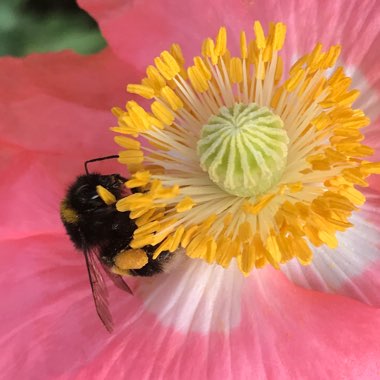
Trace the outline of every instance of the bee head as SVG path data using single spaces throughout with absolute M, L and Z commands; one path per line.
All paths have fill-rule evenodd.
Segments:
M 118 174 L 106 175 L 102 175 L 94 173 L 79 176 L 72 186 L 69 189 L 67 199 L 69 200 L 71 207 L 79 213 L 86 213 L 109 207 L 100 196 L 97 190 L 99 185 L 107 190 L 115 196 L 116 200 L 121 198 L 123 192 L 125 179 Z

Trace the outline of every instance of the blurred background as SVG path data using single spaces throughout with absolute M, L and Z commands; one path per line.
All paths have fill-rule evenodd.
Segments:
M 89 54 L 101 50 L 106 44 L 100 33 L 96 23 L 82 10 L 78 7 L 75 0 L 0 0 L 0 55 L 23 56 L 33 52 L 43 52 L 70 49 L 82 54 Z

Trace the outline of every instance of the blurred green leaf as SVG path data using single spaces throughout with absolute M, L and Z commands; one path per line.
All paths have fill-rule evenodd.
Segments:
M 39 6 L 34 10 L 30 3 L 25 7 L 27 0 L 2 0 L 0 7 L 0 55 L 7 55 L 22 56 L 34 52 L 39 52 L 56 51 L 66 49 L 72 49 L 83 54 L 88 54 L 101 50 L 106 44 L 93 20 L 72 2 L 66 1 L 67 5 L 67 9 L 51 9 Z

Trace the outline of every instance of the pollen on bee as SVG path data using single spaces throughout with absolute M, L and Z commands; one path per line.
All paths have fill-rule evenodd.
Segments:
M 127 271 L 133 269 L 140 269 L 145 266 L 148 262 L 148 258 L 146 253 L 141 249 L 128 249 L 119 252 L 114 259 L 114 263 L 117 268 L 122 271 Z

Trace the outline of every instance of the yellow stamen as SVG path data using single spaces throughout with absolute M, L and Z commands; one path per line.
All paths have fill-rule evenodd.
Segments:
M 161 53 L 160 57 L 155 58 L 154 62 L 161 75 L 166 79 L 169 80 L 173 79 L 180 71 L 180 67 L 175 59 L 168 51 L 165 51 Z
M 373 174 L 380 174 L 380 163 L 366 163 L 362 165 L 361 168 L 362 169 L 364 173 Z
M 167 240 L 165 240 L 165 241 L 161 243 L 155 251 L 153 255 L 153 259 L 155 259 L 164 251 L 168 251 L 171 246 L 171 242 Z
M 121 199 L 117 202 L 116 207 L 118 211 L 130 211 L 135 210 L 141 208 L 150 208 L 153 204 L 153 199 L 152 197 L 148 195 L 144 195 L 140 193 L 137 193 Z
M 212 58 L 211 59 L 211 61 L 213 65 L 217 65 L 216 64 L 218 61 L 218 55 L 217 57 L 214 41 L 210 38 L 209 38 L 205 40 L 204 45 L 202 49 L 202 54 L 206 57 Z
M 178 248 L 185 230 L 184 227 L 185 226 L 180 226 L 175 232 L 173 236 L 173 238 L 170 248 L 169 246 L 169 251 L 172 252 L 173 252 Z
M 189 67 L 187 72 L 190 81 L 195 90 L 201 93 L 205 92 L 209 87 L 208 86 L 207 79 L 203 71 L 197 66 L 191 66 L 193 67 Z
M 166 86 L 166 82 L 165 80 L 159 72 L 156 67 L 152 66 L 148 66 L 147 70 L 146 71 L 147 77 L 145 82 L 154 89 L 156 93 L 159 93 L 162 87 Z
M 281 261 L 281 257 L 282 255 L 274 232 L 273 230 L 267 239 L 266 246 L 266 247 L 269 254 L 273 260 L 273 261 L 277 263 Z
M 183 104 L 181 100 L 171 88 L 167 86 L 166 86 L 161 89 L 161 95 L 164 100 L 169 104 L 171 108 L 175 111 L 183 107 Z
M 161 103 L 157 101 L 156 101 L 152 103 L 151 108 L 153 113 L 157 118 L 159 120 L 165 124 L 167 125 L 171 125 L 172 124 L 174 120 L 174 116 L 170 110 L 165 106 Z
M 136 94 L 141 96 L 147 99 L 152 99 L 154 96 L 154 89 L 151 87 L 145 85 L 133 84 L 129 84 L 127 87 L 127 91 L 130 93 Z
M 172 44 L 171 46 L 171 50 L 170 52 L 171 54 L 179 65 L 182 66 L 184 65 L 185 61 L 184 57 L 183 56 L 182 50 L 179 44 Z
M 215 53 L 220 56 L 222 56 L 226 53 L 227 37 L 227 32 L 225 27 L 221 27 L 219 30 L 216 41 L 215 49 Z
M 201 57 L 197 56 L 198 57 L 194 57 L 194 63 L 197 68 L 200 72 L 203 78 L 207 81 L 211 79 L 212 77 L 210 70 L 209 70 L 204 61 Z
M 231 79 L 232 83 L 239 83 L 241 82 L 243 78 L 242 65 L 240 58 L 236 57 L 235 57 L 231 59 L 230 64 L 230 71 Z
M 127 181 L 125 185 L 131 189 L 133 189 L 132 188 L 144 186 L 148 184 L 151 176 L 149 171 L 145 170 L 147 171 L 139 171 L 135 173 L 132 175 L 132 179 Z
M 273 47 L 274 50 L 278 51 L 282 49 L 285 40 L 286 30 L 286 26 L 282 23 L 277 23 L 275 26 L 274 36 Z
M 248 55 L 248 51 L 246 39 L 246 35 L 244 31 L 242 31 L 240 35 L 240 44 L 241 58 L 243 59 L 247 59 Z
M 199 226 L 195 225 L 195 226 L 190 227 L 185 233 L 182 239 L 182 247 L 184 248 L 188 247 L 187 246 L 190 242 L 195 233 L 199 230 Z
M 96 188 L 97 193 L 102 200 L 103 200 L 105 204 L 110 205 L 116 203 L 116 197 L 108 190 L 102 186 L 101 185 L 97 185 Z
M 129 164 L 139 164 L 143 162 L 144 160 L 143 152 L 140 150 L 127 150 L 129 151 L 125 151 L 119 152 L 119 156 L 118 160 L 120 163 Z
M 179 202 L 176 206 L 176 209 L 179 213 L 187 211 L 192 209 L 195 204 L 192 198 L 188 197 L 185 197 L 184 199 Z
M 115 142 L 119 145 L 126 149 L 136 150 L 140 150 L 141 146 L 141 143 L 138 141 L 134 139 L 123 136 L 115 136 L 114 139 Z
M 255 21 L 254 26 L 254 30 L 256 37 L 256 45 L 258 49 L 264 49 L 266 46 L 266 41 L 263 29 L 260 22 L 259 21 Z

